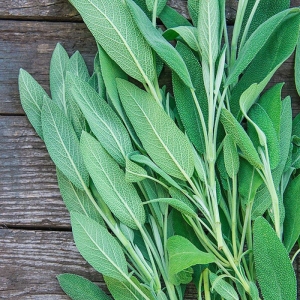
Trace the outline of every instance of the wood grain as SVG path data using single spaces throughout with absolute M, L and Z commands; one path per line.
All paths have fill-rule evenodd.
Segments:
M 77 250 L 73 241 L 71 232 L 43 231 L 32 231 L 20 230 L 0 229 L 0 244 L 1 248 L 0 255 L 0 299 L 45 299 L 49 300 L 56 299 L 69 299 L 60 288 L 55 276 L 64 273 L 72 273 L 80 275 L 99 283 L 102 281 L 101 275 L 96 272 L 86 263 Z
M 8 226 L 50 228 L 48 227 L 65 228 L 70 228 L 69 218 L 68 213 L 62 201 L 57 184 L 55 171 L 55 167 L 51 160 L 43 143 L 33 130 L 26 117 L 22 116 L 10 116 L 8 117 L 0 116 L 0 172 L 1 176 L 0 185 L 0 201 L 1 205 L 0 224 Z

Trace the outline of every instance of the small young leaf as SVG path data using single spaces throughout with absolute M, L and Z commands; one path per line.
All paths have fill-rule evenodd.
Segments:
M 47 94 L 44 90 L 38 83 L 26 70 L 20 69 L 19 78 L 18 83 L 19 81 L 19 90 L 21 102 L 23 108 L 29 120 L 39 136 L 43 139 L 42 126 L 41 118 L 41 114 L 43 103 L 44 98 L 49 98 Z
M 222 109 L 220 120 L 222 123 L 224 127 L 227 134 L 231 136 L 233 140 L 238 146 L 242 151 L 244 156 L 249 162 L 249 163 L 258 168 L 260 168 L 262 164 L 259 157 L 257 152 L 252 142 L 247 134 L 243 128 L 229 111 L 225 109 Z
M 212 272 L 209 272 L 209 278 L 212 286 L 212 290 L 215 290 L 218 294 L 224 298 L 224 300 L 239 300 L 239 297 L 233 286 L 228 283 L 222 278 Z
M 179 26 L 192 26 L 190 22 L 184 17 L 174 9 L 167 5 L 166 5 L 160 14 L 159 17 L 162 22 L 166 28 L 171 28 Z
M 199 51 L 199 47 L 197 37 L 197 30 L 195 27 L 191 26 L 177 26 L 179 27 L 174 27 L 169 29 L 165 31 L 163 35 L 166 39 L 170 41 L 175 39 L 179 36 L 184 40 L 189 47 L 195 51 Z
M 83 112 L 88 122 L 91 129 L 101 144 L 106 150 L 120 165 L 125 166 L 125 156 L 133 151 L 130 138 L 126 129 L 121 121 L 116 114 L 110 107 L 87 82 L 82 81 L 78 78 L 71 76 L 72 86 L 71 91 L 74 98 Z
M 190 76 L 187 68 L 184 62 L 181 57 L 171 44 L 166 41 L 158 30 L 154 28 L 151 22 L 140 8 L 131 0 L 125 0 L 133 17 L 137 25 L 144 37 L 147 41 L 151 47 L 172 70 L 177 73 L 177 74 L 188 87 L 193 88 Z
M 228 174 L 230 178 L 233 178 L 238 173 L 239 169 L 239 157 L 235 143 L 230 135 L 226 135 L 223 146 L 224 148 L 224 157 L 225 167 Z
M 295 244 L 299 237 L 300 233 L 300 224 L 299 220 L 300 212 L 300 175 L 299 175 L 288 184 L 284 194 L 284 204 L 286 216 L 283 226 L 284 241 L 284 245 L 286 246 L 288 252 L 290 252 L 292 248 Z
M 65 79 L 67 65 L 69 64 L 69 57 L 65 49 L 58 43 L 52 55 L 50 65 L 50 83 L 51 97 L 66 115 L 68 115 L 67 109 L 67 105 L 65 95 L 66 92 Z
M 253 249 L 256 273 L 262 294 L 265 300 L 296 300 L 297 296 L 297 289 L 295 273 L 286 249 L 277 236 L 275 232 L 268 222 L 263 217 L 259 217 L 254 221 L 253 234 Z
M 77 0 L 71 0 L 71 2 L 80 14 L 89 29 L 94 36 L 96 40 L 110 57 L 128 74 L 132 77 L 141 82 L 150 81 L 151 83 L 155 76 L 155 67 L 151 49 L 143 37 L 134 23 L 128 8 L 123 1 L 115 0 L 105 1 L 89 0 L 85 1 Z
M 79 142 L 70 122 L 59 108 L 53 101 L 45 99 L 41 115 L 44 140 L 48 151 L 52 160 L 67 178 L 78 188 L 82 190 L 89 184 L 89 176 L 85 166 L 83 160 L 79 146 Z
M 76 212 L 71 212 L 71 222 L 73 234 L 76 246 L 80 253 L 91 266 L 96 270 L 106 276 L 109 276 L 118 280 L 123 281 L 128 276 L 127 263 L 122 248 L 114 237 L 105 228 L 89 218 Z
M 105 150 L 97 140 L 87 133 L 83 132 L 80 143 L 81 148 L 86 166 L 95 185 L 98 192 L 111 211 L 119 220 L 132 229 L 138 229 L 137 224 L 143 225 L 145 221 L 145 212 L 140 198 L 134 187 L 131 183 L 126 182 L 124 173 L 119 166 L 109 154 Z
M 82 56 L 79 51 L 76 51 L 70 58 L 68 64 L 67 69 L 69 72 L 85 81 L 88 81 L 89 79 L 90 78 L 88 69 L 86 65 Z
M 167 248 L 169 259 L 169 264 L 168 271 L 170 278 L 171 283 L 174 279 L 174 276 L 184 270 L 192 266 L 199 264 L 206 264 L 214 262 L 215 258 L 213 254 L 200 251 L 200 250 L 193 245 L 190 241 L 185 238 L 181 236 L 176 235 L 169 238 L 167 242 Z
M 85 278 L 81 276 L 73 274 L 64 273 L 57 276 L 60 285 L 64 292 L 73 300 L 111 300 L 111 298 L 102 291 L 97 285 Z
M 133 84 L 118 78 L 117 82 L 121 100 L 127 114 L 135 130 L 145 149 L 156 164 L 164 171 L 170 175 L 183 180 L 192 176 L 194 169 L 193 153 L 190 143 L 184 134 L 177 128 L 175 124 L 163 110 L 155 101 L 150 94 L 138 88 Z
M 59 188 L 64 202 L 69 212 L 75 211 L 82 214 L 87 216 L 96 221 L 103 226 L 105 226 L 104 222 L 98 211 L 95 208 L 85 191 L 80 190 L 75 186 L 72 183 L 58 168 L 56 170 Z

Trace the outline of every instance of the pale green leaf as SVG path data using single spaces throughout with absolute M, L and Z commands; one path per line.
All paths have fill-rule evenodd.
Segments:
M 80 107 L 85 116 L 92 131 L 105 149 L 120 165 L 125 166 L 125 156 L 133 151 L 130 138 L 126 129 L 121 121 L 112 109 L 89 84 L 75 77 L 70 75 L 72 83 L 71 91 L 74 98 Z
M 239 169 L 239 156 L 237 150 L 236 144 L 235 143 L 230 135 L 226 135 L 223 146 L 224 148 L 224 157 L 225 167 L 228 174 L 230 178 L 233 178 L 238 173 Z
M 177 178 L 184 180 L 192 176 L 194 169 L 194 161 L 192 148 L 186 136 L 178 129 L 173 121 L 155 101 L 150 94 L 138 88 L 133 84 L 123 80 L 118 80 L 117 82 L 121 100 L 127 114 L 138 136 L 142 143 L 144 148 L 156 164 L 164 171 L 168 174 Z
M 162 22 L 166 28 L 170 28 L 180 26 L 192 26 L 190 22 L 183 16 L 181 14 L 171 7 L 167 5 L 166 5 L 160 14 L 159 17 Z
M 86 166 L 98 192 L 111 211 L 119 220 L 132 229 L 139 229 L 137 228 L 145 223 L 145 212 L 140 198 L 134 187 L 131 183 L 126 182 L 124 173 L 119 166 L 109 154 L 105 150 L 97 140 L 84 131 L 81 138 L 81 148 Z
M 218 56 L 219 50 L 219 31 L 220 21 L 219 0 L 199 0 L 199 4 L 198 27 L 197 25 L 198 31 L 198 39 L 201 51 L 202 58 L 207 62 L 215 63 Z
M 123 1 L 115 0 L 106 1 L 92 0 L 83 1 L 79 0 L 70 0 L 82 17 L 87 26 L 97 41 L 105 51 L 127 74 L 141 82 L 152 81 L 155 75 L 155 67 L 151 50 L 134 23 L 128 8 Z
M 57 166 L 68 179 L 78 188 L 82 190 L 89 184 L 89 178 L 88 173 L 84 164 L 76 134 L 70 122 L 59 108 L 53 101 L 45 99 L 41 114 L 43 134 L 46 146 L 51 158 Z
M 99 51 L 98 51 L 95 56 L 94 61 L 94 73 L 97 79 L 97 83 L 96 85 L 97 89 L 95 89 L 103 99 L 106 99 L 107 96 L 106 89 L 104 81 L 102 67 L 102 63 L 100 63 L 100 56 Z M 99 49 L 100 45 L 98 48 Z M 97 45 L 99 45 L 98 43 Z
M 209 278 L 212 285 L 212 290 L 214 290 L 220 295 L 221 295 L 224 300 L 239 300 L 239 297 L 233 286 L 231 285 L 227 282 L 221 277 L 217 275 L 212 272 L 209 272 Z
M 135 277 L 131 276 L 130 279 L 131 279 L 133 283 L 132 283 L 128 281 L 120 281 L 115 279 L 107 276 L 105 276 L 104 279 L 110 292 L 114 298 L 114 300 L 156 300 L 152 295 L 150 290 L 149 290 L 138 281 Z M 137 290 L 138 288 L 141 292 L 140 294 Z M 141 293 L 144 294 L 142 296 Z
M 253 230 L 253 249 L 256 273 L 259 285 L 263 296 L 265 300 L 296 300 L 297 296 L 297 286 L 295 273 L 286 249 L 277 236 L 275 232 L 268 222 L 262 217 L 260 217 L 255 220 Z
M 78 189 L 77 187 L 73 185 L 71 181 L 57 168 L 56 171 L 58 183 L 59 188 L 64 202 L 69 212 L 75 211 L 82 214 L 87 216 L 96 221 L 103 226 L 105 226 L 104 222 L 98 211 L 96 209 L 86 192 Z
M 192 266 L 199 264 L 204 264 L 213 263 L 215 260 L 214 254 L 210 253 L 202 252 L 196 247 L 187 239 L 181 236 L 176 235 L 171 237 L 167 240 L 167 248 L 169 260 L 168 272 L 172 283 L 172 277 L 178 273 Z
M 106 276 L 109 276 L 118 280 L 123 281 L 128 276 L 127 263 L 122 248 L 114 237 L 108 232 L 106 228 L 89 218 L 76 212 L 71 212 L 71 222 L 73 235 L 77 249 L 87 262 L 97 271 Z
M 300 94 L 300 39 L 299 37 L 296 49 L 295 60 L 295 68 L 294 66 L 295 74 L 295 83 L 298 94 L 299 96 Z
M 86 64 L 85 63 L 83 58 L 79 51 L 76 51 L 70 58 L 68 63 L 67 70 L 68 71 L 74 75 L 80 78 L 85 81 L 88 81 L 90 77 L 88 69 Z
M 158 16 L 164 8 L 167 2 L 167 0 L 146 0 L 146 4 L 148 8 L 148 10 L 152 12 L 152 11 L 156 11 L 156 16 Z
M 111 298 L 102 291 L 97 285 L 85 278 L 81 276 L 73 274 L 64 273 L 57 276 L 60 285 L 64 292 L 73 300 L 111 300 Z
M 284 204 L 286 216 L 283 226 L 284 240 L 284 245 L 286 246 L 288 253 L 292 249 L 299 237 L 300 233 L 300 224 L 299 220 L 300 214 L 300 177 L 299 175 L 288 184 L 284 194 Z
M 58 43 L 52 55 L 50 65 L 50 83 L 51 97 L 66 115 L 68 115 L 66 99 L 65 97 L 66 89 L 65 80 L 66 70 L 69 63 L 69 57 L 65 49 Z
M 197 0 L 188 0 L 187 2 L 187 6 L 189 14 L 192 20 L 194 25 L 197 26 L 198 22 L 199 8 L 199 1 Z
M 20 69 L 19 78 L 18 80 L 20 97 L 22 106 L 29 120 L 39 136 L 43 139 L 42 125 L 41 118 L 41 114 L 43 103 L 44 98 L 49 98 L 47 94 L 44 90 L 38 83 L 26 70 Z
M 148 177 L 147 172 L 143 167 L 142 167 L 134 162 L 127 158 L 126 159 L 125 178 L 127 182 L 138 182 L 143 180 Z
M 163 35 L 166 39 L 170 41 L 175 39 L 179 36 L 184 40 L 189 47 L 195 51 L 199 51 L 199 47 L 197 37 L 197 28 L 196 28 L 192 26 L 177 26 L 179 27 L 174 27 L 169 29 L 165 31 Z
M 158 55 L 181 79 L 188 87 L 193 88 L 190 76 L 187 68 L 183 60 L 179 54 L 172 45 L 165 40 L 160 32 L 155 28 L 153 26 L 151 22 L 140 8 L 131 0 L 125 0 L 135 21 L 138 27 L 149 44 Z

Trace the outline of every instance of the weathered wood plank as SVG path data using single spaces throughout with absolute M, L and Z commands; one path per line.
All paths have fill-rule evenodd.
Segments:
M 95 41 L 83 23 L 77 23 L 10 21 L 1 21 L 0 23 L 0 33 L 1 37 L 0 48 L 0 92 L 1 96 L 0 103 L 0 114 L 24 114 L 19 98 L 17 79 L 19 68 L 23 68 L 35 77 L 48 92 L 49 88 L 49 66 L 52 52 L 58 42 L 62 43 L 70 55 L 78 50 L 82 53 L 91 71 L 92 68 L 94 55 L 96 51 Z M 291 95 L 294 104 L 295 114 L 299 109 L 300 101 L 295 89 L 293 77 L 294 60 L 292 56 L 280 69 L 271 82 L 273 83 L 285 81 L 284 95 Z M 165 73 L 162 82 L 170 86 L 171 74 Z
M 0 224 L 8 226 L 37 227 L 45 227 L 70 228 L 69 218 L 68 213 L 62 201 L 57 184 L 55 171 L 55 167 L 51 160 L 43 143 L 33 130 L 26 117 L 22 116 L 12 116 L 6 117 L 0 116 L 0 172 L 1 176 L 0 185 L 0 205 L 1 209 L 0 218 Z
M 74 273 L 85 277 L 103 286 L 101 275 L 95 271 L 86 263 L 77 250 L 73 241 L 71 232 L 41 231 L 32 231 L 0 229 L 0 295 L 0 299 L 45 299 L 50 300 L 57 299 L 69 299 L 61 289 L 57 281 L 56 276 L 62 273 Z

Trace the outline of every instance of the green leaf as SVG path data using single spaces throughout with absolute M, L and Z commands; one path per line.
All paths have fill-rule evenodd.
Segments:
M 215 274 L 213 272 L 209 272 L 209 277 L 212 287 L 211 289 L 216 291 L 224 300 L 239 300 L 239 297 L 233 286 L 226 282 L 222 277 Z
M 137 228 L 145 223 L 145 212 L 140 198 L 134 187 L 131 183 L 126 182 L 124 173 L 119 166 L 109 154 L 105 150 L 97 140 L 87 133 L 83 132 L 80 142 L 85 164 L 95 185 L 98 192 L 111 211 L 119 220 L 132 229 L 139 229 Z
M 157 198 L 159 199 L 155 199 L 145 202 L 144 203 L 144 204 L 153 203 L 159 202 L 157 203 L 163 203 L 167 204 L 171 206 L 182 213 L 183 214 L 192 217 L 196 217 L 197 215 L 192 206 L 190 205 L 192 204 L 188 204 L 178 199 L 172 198 Z
M 201 51 L 202 58 L 207 62 L 215 63 L 218 56 L 219 50 L 219 33 L 220 19 L 219 4 L 218 0 L 199 0 L 198 30 L 198 39 Z
M 106 1 L 90 0 L 85 1 L 77 0 L 70 0 L 82 17 L 84 21 L 96 40 L 110 57 L 130 76 L 143 83 L 147 81 L 152 82 L 155 76 L 155 67 L 151 50 L 134 23 L 127 7 L 123 1 L 115 0 Z
M 96 75 L 97 79 L 97 85 L 96 83 L 97 89 L 95 89 L 103 99 L 106 99 L 107 97 L 106 89 L 102 72 L 102 61 L 100 64 L 100 56 L 99 51 L 98 51 L 95 56 L 94 61 L 94 74 Z M 101 46 L 98 46 L 98 50 L 99 48 Z M 97 45 L 99 45 L 98 43 Z
M 144 37 L 151 47 L 158 55 L 183 81 L 188 87 L 193 88 L 190 76 L 187 68 L 183 60 L 179 54 L 170 43 L 165 40 L 160 32 L 155 28 L 153 26 L 151 22 L 141 9 L 131 0 L 125 0 L 133 17 L 137 25 Z
M 271 207 L 272 203 L 271 195 L 270 194 L 267 186 L 263 183 L 258 189 L 255 196 L 252 208 L 251 216 L 252 220 L 254 220 L 258 217 L 263 215 L 266 211 L 267 209 Z
M 296 300 L 297 296 L 297 286 L 295 273 L 286 249 L 277 236 L 275 232 L 268 222 L 262 217 L 260 217 L 255 220 L 253 230 L 253 249 L 256 273 L 262 294 L 265 300 Z
M 280 13 L 279 13 L 267 20 L 259 26 L 256 30 L 249 38 L 239 53 L 238 58 L 235 62 L 232 67 L 229 75 L 226 82 L 226 85 L 229 85 L 238 80 L 239 75 L 243 72 L 250 63 L 265 44 L 272 33 L 276 31 L 277 28 L 290 12 L 292 10 L 286 10 Z
M 55 101 L 58 106 L 63 110 L 66 115 L 68 115 L 67 106 L 65 95 L 66 91 L 66 85 L 65 81 L 66 69 L 69 62 L 69 57 L 67 53 L 63 47 L 58 43 L 52 55 L 50 65 L 50 87 L 52 100 Z
M 300 212 L 300 175 L 299 175 L 288 184 L 284 194 L 284 204 L 286 216 L 283 227 L 284 240 L 284 244 L 286 247 L 289 253 L 297 241 L 299 237 L 300 233 L 300 224 L 299 220 Z
M 60 285 L 64 292 L 73 300 L 111 300 L 111 298 L 102 291 L 97 285 L 85 278 L 81 276 L 73 274 L 64 273 L 57 276 Z
M 249 161 L 249 163 L 255 167 L 259 168 L 263 165 L 262 164 L 259 157 L 257 152 L 252 142 L 247 134 L 243 128 L 229 111 L 225 109 L 222 109 L 221 113 L 220 120 L 224 127 L 227 134 L 231 136 L 234 142 L 236 143 L 243 153 L 244 157 Z
M 170 175 L 183 180 L 192 176 L 194 169 L 194 162 L 192 148 L 186 136 L 177 128 L 175 124 L 164 111 L 155 101 L 150 94 L 138 88 L 131 83 L 119 79 L 117 82 L 121 100 L 127 114 L 138 136 L 142 143 L 144 148 L 156 164 L 164 171 Z
M 164 38 L 165 38 L 170 41 L 175 39 L 179 36 L 184 40 L 189 47 L 195 51 L 199 51 L 199 47 L 197 37 L 197 30 L 195 27 L 191 26 L 177 26 L 179 27 L 174 27 L 167 30 L 163 33 Z
M 300 94 L 300 39 L 299 37 L 296 49 L 295 60 L 295 68 L 294 66 L 295 74 L 295 83 L 298 94 L 299 96 Z
M 70 58 L 68 64 L 67 69 L 69 72 L 85 81 L 88 81 L 90 78 L 88 69 L 86 65 L 82 56 L 79 51 L 76 51 Z
M 146 0 L 146 4 L 148 8 L 148 10 L 152 12 L 152 11 L 156 10 L 156 16 L 158 16 L 164 8 L 166 6 L 167 0 Z
M 125 166 L 125 159 L 127 154 L 133 151 L 130 138 L 126 129 L 121 121 L 116 114 L 111 108 L 88 83 L 83 81 L 78 78 L 72 76 L 72 86 L 71 91 L 74 98 L 80 107 L 84 114 L 92 131 L 105 149 L 120 165 Z
M 175 275 L 188 268 L 195 265 L 200 264 L 206 264 L 214 262 L 215 258 L 213 254 L 200 251 L 200 250 L 193 245 L 190 241 L 185 238 L 181 236 L 176 235 L 171 237 L 167 240 L 167 248 L 169 259 L 168 274 L 169 272 L 170 281 L 172 282 Z
M 89 178 L 88 173 L 84 164 L 76 134 L 70 122 L 59 108 L 53 101 L 45 99 L 41 114 L 43 135 L 46 146 L 52 160 L 61 171 L 76 187 L 82 190 L 89 185 Z
M 174 9 L 167 5 L 166 5 L 162 11 L 159 15 L 159 17 L 162 22 L 166 28 L 170 28 L 180 26 L 192 26 L 190 22 L 184 17 Z
M 114 298 L 114 300 L 146 300 L 144 299 L 151 300 L 155 300 L 150 291 L 144 286 L 134 277 L 132 276 L 130 277 L 134 285 L 131 283 L 127 281 L 120 281 L 110 277 L 106 276 L 104 277 L 105 283 L 106 283 L 109 290 Z M 137 291 L 136 287 L 141 290 L 141 291 L 147 298 L 144 297 Z
M 192 20 L 194 25 L 197 26 L 198 22 L 199 8 L 199 1 L 197 0 L 188 0 L 187 3 L 188 11 L 190 16 Z
M 233 178 L 238 173 L 239 169 L 239 157 L 235 143 L 230 135 L 226 135 L 223 146 L 224 148 L 224 157 L 225 167 L 228 174 L 230 178 Z
M 244 74 L 232 91 L 230 102 L 231 111 L 234 115 L 238 114 L 240 109 L 239 102 L 240 97 L 245 90 L 254 83 L 262 82 L 265 78 L 270 77 L 291 54 L 294 50 L 298 37 L 300 16 L 298 8 L 294 8 L 292 13 L 282 22 L 280 24 L 275 32 L 271 36 L 249 65 Z
M 60 192 L 62 196 L 64 202 L 69 212 L 74 211 L 80 213 L 89 217 L 97 222 L 103 226 L 105 226 L 104 222 L 98 211 L 95 208 L 85 191 L 80 190 L 75 186 L 72 183 L 57 167 L 56 171 Z
M 43 103 L 44 98 L 49 98 L 47 94 L 44 90 L 38 83 L 26 70 L 20 69 L 19 78 L 18 80 L 19 84 L 19 90 L 21 102 L 23 108 L 30 122 L 39 136 L 43 139 L 42 125 L 41 118 L 41 114 Z
M 134 162 L 127 158 L 126 157 L 126 161 L 125 178 L 127 182 L 138 182 L 143 180 L 148 177 L 147 172 L 145 169 Z
M 186 86 L 174 71 L 172 74 L 172 81 L 174 94 L 176 103 L 176 107 L 187 134 L 189 138 L 199 152 L 203 155 L 206 147 L 204 137 L 204 133 L 201 121 L 196 104 L 193 98 L 191 90 Z M 203 75 L 201 66 L 194 54 L 189 48 L 182 43 L 178 42 L 176 48 L 184 60 L 189 70 L 193 85 L 194 85 L 198 103 L 206 123 L 208 119 L 208 103 L 203 80 Z
M 71 220 L 72 230 L 76 246 L 80 253 L 89 264 L 97 271 L 106 276 L 109 276 L 118 280 L 123 281 L 128 276 L 127 263 L 122 248 L 114 237 L 108 232 L 106 228 L 89 218 L 76 212 L 71 212 Z

